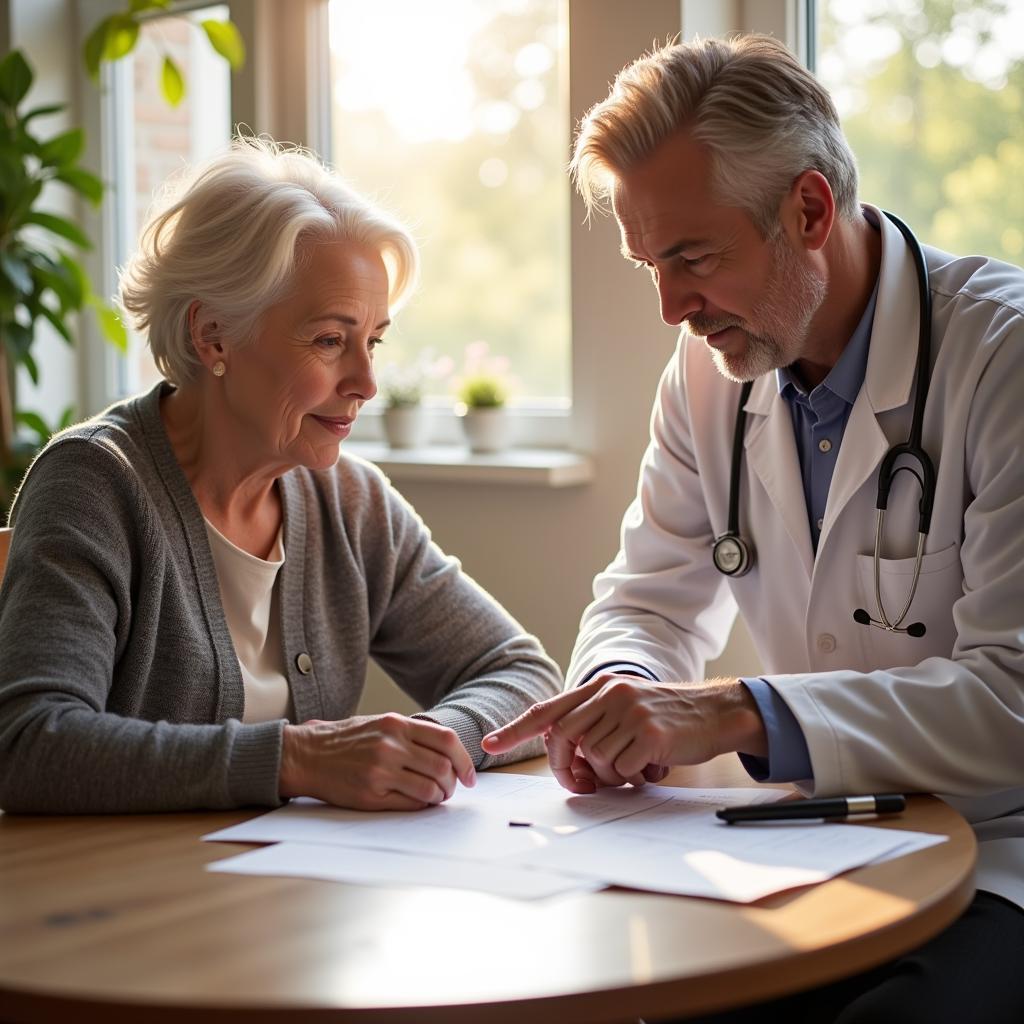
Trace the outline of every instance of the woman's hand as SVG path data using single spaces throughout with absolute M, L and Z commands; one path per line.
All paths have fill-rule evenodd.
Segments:
M 353 717 L 339 721 L 311 720 L 299 725 L 285 725 L 279 784 L 281 797 L 311 796 L 341 807 L 363 810 L 414 810 L 441 803 L 453 795 L 458 780 L 467 786 L 475 785 L 475 770 L 469 755 L 453 731 L 431 722 L 392 714 Z

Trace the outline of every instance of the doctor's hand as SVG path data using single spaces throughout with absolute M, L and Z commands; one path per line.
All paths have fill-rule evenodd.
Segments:
M 311 720 L 299 725 L 285 724 L 279 778 L 280 797 L 312 796 L 337 806 L 363 810 L 416 810 L 441 803 L 453 795 L 458 780 L 468 787 L 475 784 L 475 770 L 469 755 L 453 730 L 425 720 L 393 714 L 358 716 L 338 721 Z
M 628 676 L 600 675 L 587 684 L 537 704 L 508 725 L 484 737 L 482 746 L 490 754 L 502 753 L 534 736 L 544 735 L 552 771 L 562 786 L 575 793 L 592 793 L 601 785 L 641 784 L 645 781 L 660 781 L 672 765 L 702 763 L 724 752 L 738 750 L 759 756 L 767 755 L 767 740 L 762 719 L 752 695 L 738 679 L 721 679 L 695 683 L 654 684 Z

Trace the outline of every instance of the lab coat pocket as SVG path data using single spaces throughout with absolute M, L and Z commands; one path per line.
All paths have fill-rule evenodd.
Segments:
M 919 638 L 873 626 L 861 626 L 865 653 L 878 668 L 914 665 L 929 656 L 949 657 L 953 650 L 955 635 L 952 613 L 953 604 L 963 595 L 963 572 L 959 554 L 959 545 L 955 543 L 939 551 L 922 556 L 920 576 L 914 598 L 900 628 L 921 622 L 925 628 L 925 634 Z M 896 559 L 879 558 L 879 588 L 884 609 L 890 621 L 900 614 L 910 594 L 914 576 L 915 557 Z M 876 598 L 873 554 L 858 554 L 858 571 L 861 606 L 874 619 L 881 619 Z

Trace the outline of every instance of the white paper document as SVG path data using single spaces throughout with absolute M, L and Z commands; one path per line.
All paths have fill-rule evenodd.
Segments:
M 415 812 L 362 812 L 337 808 L 304 798 L 251 820 L 204 836 L 204 840 L 280 844 L 209 865 L 212 871 L 309 876 L 369 884 L 409 884 L 454 886 L 531 899 L 579 887 L 596 888 L 609 885 L 746 902 L 786 889 L 822 881 L 860 865 L 917 850 L 942 841 L 946 837 L 859 825 L 805 821 L 726 826 L 714 816 L 715 808 L 779 800 L 789 791 L 762 788 L 701 790 L 656 786 L 601 790 L 595 795 L 573 796 L 550 777 L 481 773 L 473 790 L 462 787 L 445 804 Z
M 206 840 L 238 842 L 269 842 L 292 841 L 375 848 L 483 860 L 490 860 L 527 853 L 547 845 L 553 837 L 572 834 L 659 805 L 678 791 L 664 786 L 603 790 L 588 796 L 572 796 L 551 777 L 480 773 L 472 790 L 460 785 L 451 799 L 440 805 L 416 812 L 364 812 L 335 808 L 304 797 L 247 822 L 202 837 Z
M 605 882 L 516 865 L 423 856 L 404 853 L 304 843 L 282 842 L 207 865 L 209 871 L 226 873 L 316 878 L 357 884 L 395 886 L 427 886 L 475 890 L 518 899 L 545 898 L 572 891 L 601 889 Z
M 819 882 L 866 863 L 908 853 L 944 841 L 945 837 L 865 826 L 814 822 L 778 822 L 728 826 L 716 819 L 703 796 L 696 800 L 684 790 L 675 790 L 678 795 L 652 809 L 594 831 L 571 836 L 521 859 L 522 863 L 579 874 L 614 885 L 661 892 L 749 902 L 778 891 Z M 714 806 L 738 805 L 750 801 L 730 798 L 731 791 L 717 793 Z

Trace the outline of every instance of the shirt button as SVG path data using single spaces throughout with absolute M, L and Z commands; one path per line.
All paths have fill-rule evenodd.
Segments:
M 835 637 L 831 634 L 827 633 L 823 633 L 818 636 L 817 641 L 817 647 L 820 652 L 828 654 L 835 651 L 837 644 Z
M 299 671 L 303 674 L 308 674 L 312 671 L 313 665 L 312 658 L 305 652 L 301 652 L 296 659 L 296 664 Z
M 830 440 L 826 438 L 819 441 L 818 446 L 819 450 L 823 453 L 829 453 L 832 447 L 832 444 Z
M 823 518 L 818 518 L 816 522 L 817 527 L 819 531 L 823 528 Z

